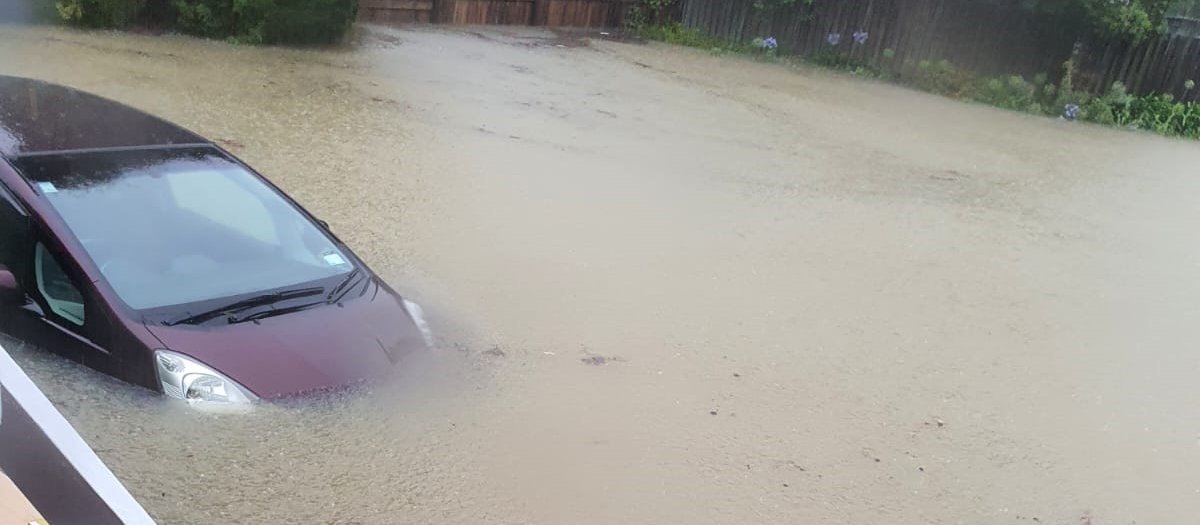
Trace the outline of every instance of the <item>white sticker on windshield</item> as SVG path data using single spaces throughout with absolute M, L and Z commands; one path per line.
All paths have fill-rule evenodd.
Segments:
M 55 185 L 51 182 L 39 182 L 38 185 L 43 194 L 54 193 L 58 191 Z
M 339 265 L 346 264 L 345 260 L 339 253 L 333 252 L 335 253 L 327 253 L 322 256 L 326 263 L 331 266 L 335 266 Z

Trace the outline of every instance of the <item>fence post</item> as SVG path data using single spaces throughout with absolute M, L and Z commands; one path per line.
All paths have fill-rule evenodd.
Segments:
M 548 14 L 549 0 L 535 0 L 534 2 L 531 25 L 538 26 L 543 26 L 548 24 Z

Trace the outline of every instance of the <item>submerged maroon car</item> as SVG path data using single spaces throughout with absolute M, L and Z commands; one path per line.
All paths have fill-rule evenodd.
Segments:
M 28 79 L 0 76 L 0 299 L 0 330 L 116 377 L 181 399 L 231 403 L 247 402 L 342 386 L 384 374 L 407 354 L 429 345 L 429 333 L 418 306 L 400 297 L 329 231 L 328 227 L 231 154 L 194 133 L 124 105 L 69 88 Z

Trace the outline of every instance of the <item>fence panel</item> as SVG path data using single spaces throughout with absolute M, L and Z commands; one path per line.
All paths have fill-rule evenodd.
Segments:
M 1040 73 L 1057 82 L 1076 45 L 1076 38 L 1014 2 L 985 2 L 974 0 L 817 0 L 811 3 L 799 2 L 792 8 L 764 13 L 754 8 L 754 0 L 682 0 L 679 19 L 684 25 L 718 38 L 739 41 L 774 35 L 783 50 L 806 56 L 821 53 L 831 53 L 876 65 L 903 75 L 914 73 L 921 62 L 947 60 L 958 68 L 984 75 L 1021 75 L 1029 78 Z M 1124 42 L 1085 42 L 1077 73 L 1076 87 L 1099 93 L 1119 79 L 1134 93 L 1172 93 L 1177 99 L 1200 100 L 1200 90 L 1184 88 L 1186 80 L 1200 81 L 1200 39 L 1190 36 L 1163 36 L 1134 46 Z M 869 36 L 864 44 L 853 43 L 853 33 L 864 30 Z M 830 45 L 831 34 L 838 36 L 836 45 Z
M 555 27 L 618 27 L 624 24 L 625 16 L 636 0 L 541 0 L 545 4 L 546 18 L 537 24 Z
M 430 0 L 419 1 L 411 0 L 360 0 L 359 6 L 358 19 L 365 22 L 393 25 L 407 23 L 427 23 L 434 20 L 434 2 Z
M 910 71 L 922 60 L 947 60 L 957 66 L 987 74 L 1034 74 L 1044 72 L 1052 76 L 1070 53 L 1074 41 L 1042 26 L 1037 18 L 1015 5 L 968 0 L 878 0 L 797 2 L 795 7 L 764 14 L 755 9 L 753 0 L 684 0 L 681 12 L 681 23 L 719 38 L 742 41 L 757 37 L 775 36 L 785 50 L 806 56 L 819 52 L 833 52 L 866 61 L 891 64 L 900 71 Z M 854 44 L 853 33 L 865 31 L 869 36 L 864 44 Z M 890 49 L 896 57 L 883 62 L 884 52 Z M 838 34 L 837 45 L 830 45 L 826 38 Z
M 1101 43 L 1089 45 L 1081 63 L 1081 87 L 1096 93 L 1104 91 L 1114 82 L 1121 81 L 1134 93 L 1165 93 L 1173 95 L 1177 100 L 1200 101 L 1200 92 L 1195 88 L 1187 89 L 1186 81 L 1200 82 L 1200 38 L 1183 35 L 1167 35 L 1134 45 L 1123 42 Z
M 637 0 L 360 0 L 359 11 L 359 20 L 364 22 L 397 25 L 409 23 L 443 23 L 465 25 L 536 25 L 556 27 L 587 27 L 592 28 L 619 27 L 623 25 L 628 12 Z

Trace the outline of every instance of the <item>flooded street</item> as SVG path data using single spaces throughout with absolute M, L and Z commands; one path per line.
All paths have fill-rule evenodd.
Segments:
M 580 41 L 529 29 L 365 28 L 353 46 L 335 52 L 248 47 L 185 38 L 0 26 L 0 73 L 66 83 L 155 113 L 215 140 L 253 165 L 318 216 L 399 291 L 425 304 L 440 342 L 437 349 L 406 364 L 392 383 L 341 397 L 258 407 L 250 414 L 201 414 L 44 353 L 6 342 L 13 354 L 151 514 L 164 523 L 1179 523 L 1200 516 L 1200 357 L 1193 348 L 1200 339 L 1200 144 L 972 106 L 871 81 L 663 46 Z

